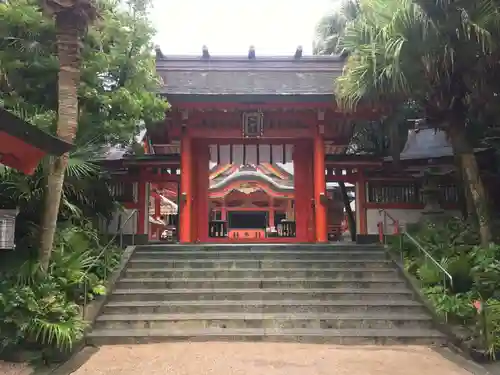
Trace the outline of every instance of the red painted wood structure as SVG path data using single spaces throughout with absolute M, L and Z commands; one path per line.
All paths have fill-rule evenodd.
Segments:
M 282 225 L 276 220 L 275 215 L 284 216 L 285 220 L 294 221 L 295 215 L 293 204 L 295 199 L 293 174 L 276 165 L 265 163 L 259 164 L 257 160 L 259 152 L 259 147 L 249 147 L 250 153 L 254 155 L 255 163 L 247 164 L 236 163 L 226 164 L 215 164 L 211 171 L 209 178 L 210 183 L 208 192 L 210 216 L 211 221 L 215 223 L 220 222 L 219 226 L 222 233 L 227 232 L 227 236 L 232 239 L 251 238 L 257 239 L 276 234 L 294 236 L 294 230 L 284 233 Z M 232 213 L 246 213 L 259 212 L 265 214 L 266 226 L 259 228 L 234 228 L 229 225 L 228 216 Z M 216 223 L 209 227 L 209 236 L 213 236 L 217 231 Z M 216 158 L 221 158 L 220 148 L 213 146 L 213 153 Z
M 46 155 L 51 155 L 58 156 L 70 150 L 73 146 L 72 144 L 55 137 L 26 122 L 0 106 L 0 163 L 29 175 L 33 174 L 41 159 Z
M 429 165 L 429 156 L 414 155 L 403 161 L 404 169 L 396 173 L 390 168 L 391 160 L 360 155 L 344 155 L 353 132 L 352 125 L 354 119 L 373 119 L 380 115 L 372 110 L 359 109 L 356 113 L 346 115 L 337 110 L 333 96 L 333 81 L 342 72 L 343 60 L 330 56 L 300 57 L 267 57 L 251 59 L 239 57 L 201 57 L 157 56 L 157 71 L 164 83 L 160 92 L 172 106 L 162 123 L 155 126 L 142 139 L 146 156 L 107 158 L 104 162 L 115 174 L 118 192 L 128 191 L 129 198 L 124 199 L 126 207 L 139 209 L 137 229 L 139 234 L 148 234 L 148 210 L 156 218 L 160 212 L 160 196 L 168 196 L 168 191 L 176 192 L 171 197 L 178 206 L 178 217 L 175 221 L 180 243 L 245 241 L 268 242 L 326 242 L 331 228 L 328 218 L 329 205 L 340 199 L 328 194 L 327 183 L 343 182 L 355 185 L 356 201 L 357 233 L 363 235 L 378 233 L 367 213 L 382 208 L 419 209 L 424 207 L 418 192 L 418 179 L 409 168 Z M 224 226 L 223 216 L 214 217 L 213 212 L 224 207 L 214 207 L 212 200 L 219 191 L 209 185 L 215 176 L 226 168 L 250 165 L 274 165 L 278 163 L 293 163 L 293 221 L 286 224 L 293 228 L 293 235 L 280 237 L 256 236 L 233 238 Z M 267 197 L 277 193 L 260 184 Z M 147 201 L 151 195 L 156 202 L 150 206 Z M 445 164 L 454 164 L 448 155 Z M 451 184 L 443 181 L 443 190 Z M 451 197 L 457 196 L 451 185 Z
M 150 151 L 156 154 L 168 154 L 180 150 L 180 201 L 179 238 L 181 243 L 202 242 L 215 242 L 231 240 L 228 235 L 213 237 L 211 231 L 216 223 L 210 223 L 209 190 L 209 162 L 222 166 L 225 161 L 240 165 L 283 162 L 293 162 L 294 173 L 293 200 L 295 212 L 292 237 L 239 238 L 240 241 L 323 242 L 328 241 L 328 198 L 326 188 L 327 178 L 325 160 L 327 153 L 342 152 L 349 141 L 351 130 L 349 119 L 335 109 L 332 93 L 333 80 L 341 73 L 343 61 L 335 57 L 308 58 L 278 57 L 251 59 L 236 57 L 213 57 L 206 59 L 171 56 L 157 60 L 157 70 L 164 82 L 162 93 L 173 107 L 166 117 L 164 126 L 149 135 L 151 140 Z

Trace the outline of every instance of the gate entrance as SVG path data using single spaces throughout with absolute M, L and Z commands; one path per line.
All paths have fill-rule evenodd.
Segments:
M 336 110 L 332 93 L 333 80 L 342 67 L 342 60 L 332 57 L 306 58 L 277 57 L 249 59 L 241 57 L 161 57 L 157 59 L 157 71 L 164 81 L 161 91 L 171 106 L 163 121 L 150 127 L 140 138 L 145 154 L 106 160 L 107 166 L 116 170 L 114 178 L 122 184 L 133 184 L 132 198 L 126 198 L 126 208 L 138 210 L 134 231 L 147 240 L 177 241 L 181 243 L 260 242 L 326 242 L 339 236 L 344 218 L 343 208 L 350 197 L 338 193 L 338 187 L 327 181 L 341 181 L 356 184 L 361 202 L 358 211 L 360 233 L 366 232 L 366 207 L 364 203 L 364 176 L 358 167 L 334 158 L 345 152 L 352 132 L 351 119 Z
M 209 149 L 210 154 L 209 171 L 209 238 L 214 239 L 219 239 L 227 238 L 234 242 L 249 241 L 264 241 L 268 239 L 293 239 L 297 237 L 295 214 L 295 184 L 293 162 L 293 144 L 210 144 Z
M 186 179 L 186 171 L 181 161 L 180 242 L 184 242 L 190 234 L 189 242 L 315 242 L 314 201 L 314 188 L 312 154 L 312 141 L 288 139 L 283 140 L 249 139 L 199 139 L 192 139 L 191 170 Z M 189 182 L 191 189 L 185 189 Z M 181 160 L 184 155 L 181 150 Z

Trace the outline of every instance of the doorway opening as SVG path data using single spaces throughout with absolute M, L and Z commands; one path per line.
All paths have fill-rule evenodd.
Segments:
M 149 238 L 154 241 L 169 242 L 177 242 L 179 231 L 179 182 L 167 182 L 165 183 L 152 184 L 149 206 Z
M 209 238 L 214 239 L 227 239 L 233 241 L 266 241 L 272 238 L 279 239 L 289 239 L 296 238 L 295 208 L 295 184 L 292 155 L 293 151 L 293 145 L 233 144 L 229 145 L 210 145 L 209 180 Z

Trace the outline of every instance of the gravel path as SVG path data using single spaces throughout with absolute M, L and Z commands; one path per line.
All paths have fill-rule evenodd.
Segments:
M 72 374 L 79 375 L 264 375 L 423 375 L 471 375 L 469 373 L 428 348 L 407 346 L 401 347 L 340 346 L 297 344 L 248 343 L 170 343 L 132 346 L 113 346 L 103 347 L 83 366 Z
M 29 375 L 32 373 L 32 369 L 27 365 L 25 364 L 9 363 L 1 361 L 0 362 L 0 374 L 3 375 Z

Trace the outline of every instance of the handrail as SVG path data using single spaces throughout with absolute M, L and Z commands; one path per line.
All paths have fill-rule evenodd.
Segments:
M 442 272 L 443 276 L 443 289 L 445 294 L 447 286 L 446 282 L 448 278 L 451 287 L 453 287 L 453 277 L 420 243 L 419 241 L 409 234 L 407 230 L 403 228 L 404 229 L 395 234 L 399 235 L 400 240 L 399 247 L 399 251 L 400 253 L 402 266 L 404 267 L 404 255 L 403 251 L 404 239 L 405 237 L 409 239 L 418 250 L 428 259 Z M 387 216 L 392 220 L 394 224 L 399 226 L 399 221 L 395 219 L 387 213 L 384 209 L 380 209 L 379 213 L 383 212 Z M 384 236 L 383 244 L 385 244 L 385 238 L 383 226 L 383 222 L 379 222 L 379 228 L 381 232 L 381 236 Z M 447 314 L 445 314 L 445 318 L 447 321 Z
M 381 208 L 378 210 L 380 215 L 380 213 L 384 213 L 384 215 L 390 219 L 391 219 L 393 224 L 397 224 L 398 222 L 398 220 L 397 220 L 390 214 L 389 213 L 386 209 Z
M 396 235 L 400 234 L 400 229 L 399 220 L 397 220 L 386 211 L 386 210 L 382 208 L 378 210 L 379 214 L 379 215 L 383 213 L 383 221 L 379 222 L 378 225 L 379 232 L 379 236 L 381 243 L 385 243 L 385 230 L 387 218 L 389 218 L 392 222 L 393 227 L 394 225 L 394 234 Z
M 120 247 L 123 247 L 123 232 L 128 222 L 138 213 L 138 209 L 133 209 L 131 213 L 127 217 L 123 223 L 120 226 L 118 230 L 103 248 L 99 254 L 87 268 L 80 278 L 79 282 L 81 283 L 91 270 L 103 256 L 108 248 L 113 244 L 118 236 L 120 236 L 120 242 L 119 240 Z M 87 285 L 88 284 L 84 283 L 84 300 L 83 304 L 82 317 L 84 317 L 87 303 Z M 133 231 L 132 236 L 132 245 L 136 244 L 135 243 L 135 234 Z M 107 279 L 106 269 L 105 267 L 104 272 L 105 279 Z
M 417 240 L 406 231 L 402 231 L 404 232 L 402 234 L 412 241 L 415 246 L 428 258 L 439 268 L 450 281 L 450 285 L 453 286 L 453 278 L 451 274 L 427 251 L 425 249 Z

